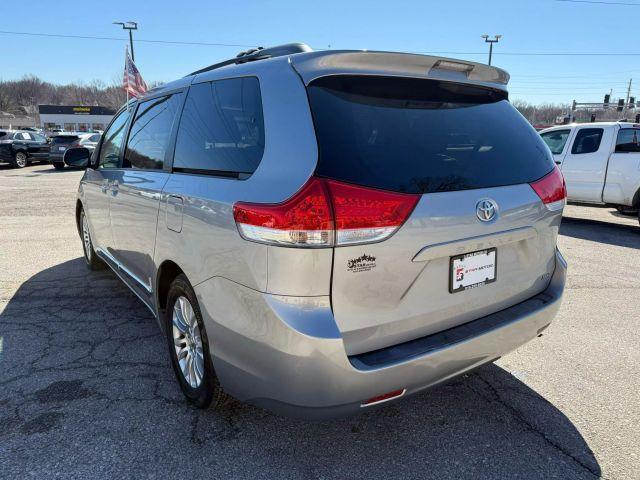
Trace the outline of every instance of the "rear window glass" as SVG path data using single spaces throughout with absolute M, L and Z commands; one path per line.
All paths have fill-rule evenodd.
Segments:
M 572 146 L 571 154 L 584 154 L 596 152 L 599 148 L 604 131 L 602 128 L 583 128 L 578 131 Z
M 552 154 L 557 155 L 561 154 L 563 150 L 569 136 L 571 130 L 567 129 L 565 130 L 557 130 L 540 134 L 543 140 L 551 150 Z
M 56 136 L 51 138 L 51 143 L 54 144 L 64 144 L 71 143 L 77 140 L 80 137 L 76 136 L 65 135 L 63 136 Z
M 173 166 L 177 170 L 199 172 L 246 174 L 253 173 L 262 159 L 265 137 L 261 96 L 258 79 L 251 77 L 228 79 L 193 85 L 190 89 L 186 99 L 178 131 Z
M 4 131 L 0 131 L 0 138 L 6 136 L 8 132 Z
M 483 88 L 431 80 L 385 77 L 329 76 L 315 81 L 307 88 L 314 120 L 319 149 L 318 175 L 367 186 L 408 193 L 424 193 L 470 189 L 525 183 L 537 180 L 552 170 L 554 164 L 548 149 L 538 134 L 507 100 L 505 93 Z

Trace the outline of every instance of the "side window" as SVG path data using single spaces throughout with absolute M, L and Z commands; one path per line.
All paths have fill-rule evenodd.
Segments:
M 578 131 L 573 144 L 571 152 L 573 154 L 584 154 L 596 152 L 599 148 L 602 138 L 604 130 L 601 128 L 583 128 Z
M 46 142 L 46 138 L 41 135 L 37 134 L 31 134 L 34 139 L 39 142 Z
M 139 104 L 129 135 L 123 168 L 149 169 L 162 169 L 172 130 L 173 124 L 180 106 L 181 93 L 149 100 Z
M 552 154 L 556 155 L 561 154 L 563 150 L 571 131 L 572 130 L 567 129 L 565 130 L 557 130 L 540 134 L 543 140 L 551 150 Z
M 618 133 L 616 144 L 615 152 L 622 153 L 640 153 L 640 130 L 636 129 L 621 129 Z
M 124 110 L 117 116 L 104 135 L 104 140 L 100 149 L 98 161 L 100 168 L 119 168 L 119 159 L 124 140 L 125 128 L 130 115 L 130 111 Z
M 100 134 L 94 134 L 89 137 L 88 141 L 96 143 L 99 142 L 100 138 Z
M 173 167 L 178 171 L 209 171 L 213 173 L 252 174 L 260 163 L 264 152 L 265 136 L 261 95 L 258 78 L 246 77 L 199 84 L 192 86 L 186 99 L 177 136 Z

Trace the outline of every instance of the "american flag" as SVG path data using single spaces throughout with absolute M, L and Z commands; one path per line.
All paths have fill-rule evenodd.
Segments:
M 140 73 L 130 56 L 127 47 L 126 52 L 125 65 L 123 79 L 123 88 L 130 96 L 138 98 L 144 94 L 147 90 L 147 86 Z

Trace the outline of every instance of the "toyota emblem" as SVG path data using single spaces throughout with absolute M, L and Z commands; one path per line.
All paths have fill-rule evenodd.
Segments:
M 489 222 L 493 220 L 496 216 L 497 212 L 497 206 L 493 200 L 487 199 L 483 199 L 478 202 L 476 206 L 476 214 L 479 220 L 485 222 Z

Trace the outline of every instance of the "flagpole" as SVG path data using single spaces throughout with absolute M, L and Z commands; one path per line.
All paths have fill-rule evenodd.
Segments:
M 129 46 L 125 45 L 125 75 L 127 70 L 128 54 L 128 47 Z M 129 110 L 129 91 L 127 87 L 126 92 L 126 107 L 127 113 Z

